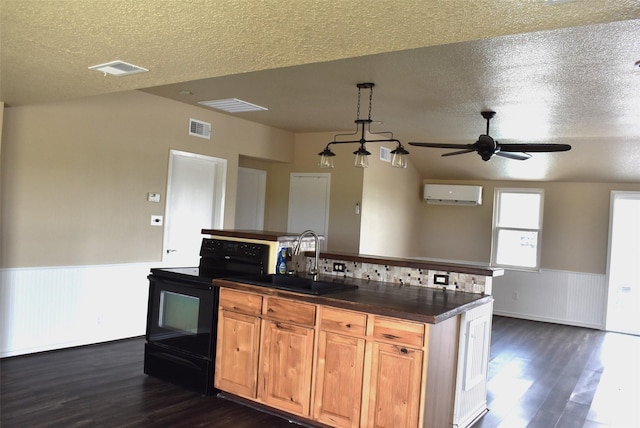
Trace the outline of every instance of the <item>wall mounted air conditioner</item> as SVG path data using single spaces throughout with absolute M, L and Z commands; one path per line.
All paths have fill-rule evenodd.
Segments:
M 457 205 L 477 206 L 482 204 L 482 186 L 460 185 L 438 184 L 425 184 L 423 196 L 427 203 L 432 204 Z

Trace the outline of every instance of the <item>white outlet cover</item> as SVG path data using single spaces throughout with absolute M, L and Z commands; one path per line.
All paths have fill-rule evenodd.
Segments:
M 150 224 L 153 226 L 162 226 L 163 222 L 163 216 L 157 215 L 152 215 Z

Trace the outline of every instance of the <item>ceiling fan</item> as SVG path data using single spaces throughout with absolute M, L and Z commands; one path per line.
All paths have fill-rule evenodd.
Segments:
M 451 156 L 473 152 L 477 152 L 484 161 L 488 161 L 494 155 L 517 160 L 526 160 L 532 156 L 527 152 L 550 152 L 567 151 L 571 149 L 571 146 L 566 144 L 538 144 L 534 143 L 512 144 L 502 144 L 492 138 L 489 134 L 489 128 L 490 120 L 497 114 L 493 111 L 482 111 L 481 114 L 486 120 L 486 134 L 482 134 L 474 144 L 458 144 L 415 142 L 407 143 L 414 146 L 437 148 L 460 149 L 456 151 L 443 154 L 442 156 Z

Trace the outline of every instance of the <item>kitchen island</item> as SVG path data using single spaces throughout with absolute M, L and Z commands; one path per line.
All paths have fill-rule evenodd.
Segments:
M 283 412 L 292 420 L 311 425 L 345 427 L 451 427 L 460 419 L 455 410 L 464 403 L 465 395 L 473 387 L 480 390 L 480 404 L 476 403 L 470 423 L 486 411 L 485 386 L 493 297 L 485 295 L 422 287 L 400 286 L 374 281 L 352 280 L 359 288 L 317 296 L 243 283 L 241 278 L 214 280 L 214 285 L 221 288 L 220 297 L 215 386 L 227 397 L 244 399 L 258 406 Z M 484 333 L 471 341 L 472 350 L 464 330 L 471 325 L 474 335 Z M 473 379 L 474 384 L 466 382 L 466 392 L 461 389 L 465 379 Z
M 315 267 L 315 248 L 306 245 L 301 255 L 289 261 L 289 271 L 299 275 L 318 267 L 320 282 L 341 283 L 352 288 L 315 295 L 290 287 L 278 288 L 271 282 L 260 283 L 241 278 L 216 279 L 213 284 L 220 288 L 220 296 L 215 383 L 224 396 L 310 426 L 353 427 L 468 427 L 486 412 L 486 382 L 490 341 L 493 301 L 491 294 L 492 278 L 503 274 L 504 270 L 478 264 L 416 258 L 397 258 L 323 251 Z M 295 247 L 297 236 L 288 233 L 229 230 L 202 230 L 213 237 L 268 243 L 276 255 L 282 247 Z

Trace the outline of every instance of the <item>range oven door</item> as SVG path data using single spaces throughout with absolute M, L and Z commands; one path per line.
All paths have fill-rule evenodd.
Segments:
M 216 291 L 211 284 L 199 283 L 195 281 L 169 279 L 150 275 L 146 339 L 147 343 L 169 349 L 174 349 L 184 353 L 211 360 L 214 356 L 213 352 L 215 340 L 215 320 L 217 310 Z

